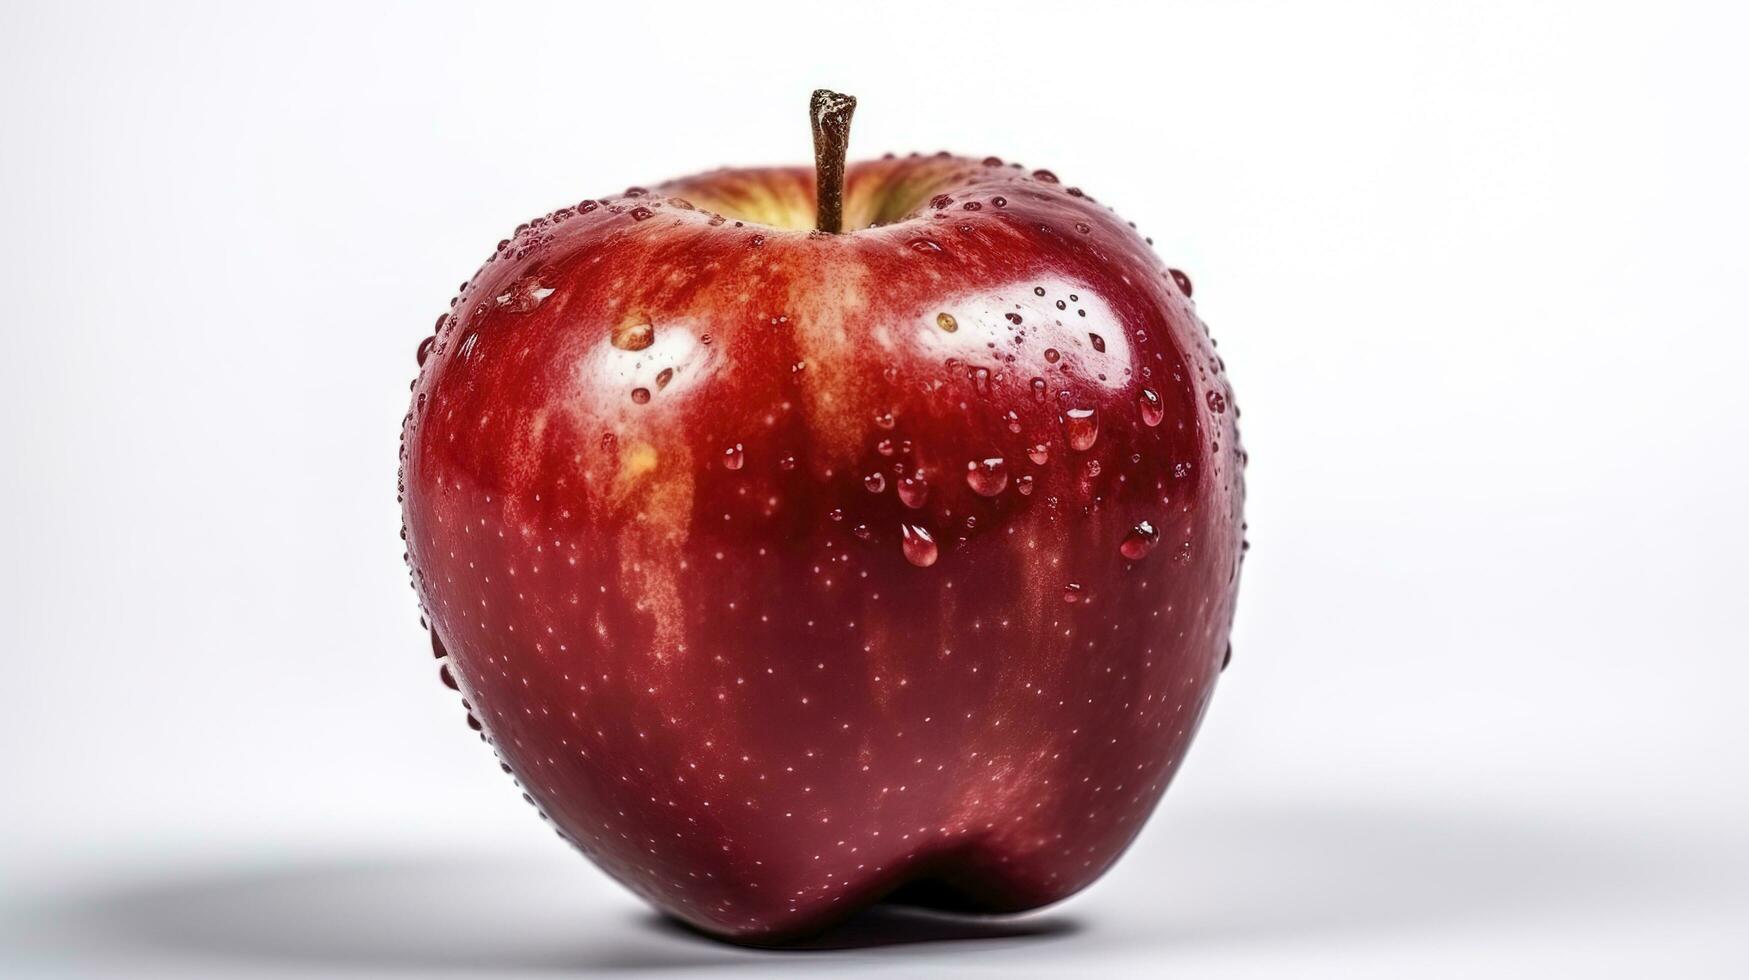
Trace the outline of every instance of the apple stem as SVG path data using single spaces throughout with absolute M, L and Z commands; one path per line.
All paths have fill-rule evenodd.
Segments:
M 856 98 L 824 89 L 813 91 L 810 106 L 817 180 L 817 228 L 825 233 L 837 234 L 843 231 L 843 197 L 850 124 L 856 104 Z

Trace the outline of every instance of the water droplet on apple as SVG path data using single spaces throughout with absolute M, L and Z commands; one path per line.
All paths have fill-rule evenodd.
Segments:
M 879 411 L 873 416 L 873 420 L 876 425 L 883 429 L 892 429 L 895 424 L 895 419 L 894 414 L 890 411 Z
M 797 467 L 798 463 L 797 458 L 793 455 L 785 455 L 779 459 L 778 464 L 781 471 L 792 471 Z
M 672 379 L 674 372 L 672 368 L 663 368 L 657 375 L 655 381 L 659 390 L 665 387 Z
M 992 198 L 991 202 L 994 207 L 999 208 L 1004 208 L 1008 204 L 1007 200 L 1004 196 L 998 195 Z
M 1165 410 L 1163 403 L 1158 393 L 1148 388 L 1142 388 L 1138 395 L 1138 403 L 1141 419 L 1147 427 L 1157 427 L 1164 418 Z
M 1029 474 L 1024 474 L 1016 480 L 1016 490 L 1023 496 L 1029 496 L 1033 491 L 1035 481 L 1033 476 Z
M 1010 410 L 1004 414 L 1005 425 L 1011 433 L 1018 434 L 1022 431 L 1022 427 L 1020 417 L 1015 410 Z
M 1047 183 L 1058 183 L 1058 178 L 1054 173 L 1048 170 L 1042 169 L 1034 171 L 1032 175 L 1035 180 Z
M 1071 582 L 1065 585 L 1062 596 L 1064 602 L 1072 604 L 1080 602 L 1082 598 L 1082 587 L 1079 583 Z
M 1168 269 L 1168 272 L 1178 289 L 1188 298 L 1193 295 L 1193 289 L 1191 280 L 1185 273 L 1177 269 Z
M 999 495 L 1007 486 L 1009 477 L 1005 461 L 1002 457 L 991 457 L 983 459 L 968 461 L 966 471 L 966 480 L 969 487 L 980 496 L 993 497 Z
M 1232 644 L 1229 642 L 1226 647 L 1219 670 L 1224 671 L 1231 663 L 1233 652 Z
M 1034 464 L 1042 466 L 1048 462 L 1049 458 L 1049 448 L 1046 443 L 1041 442 L 1035 444 L 1027 450 L 1027 454 L 1029 458 Z
M 917 509 L 923 507 L 927 500 L 929 493 L 929 486 L 923 473 L 920 469 L 910 476 L 901 478 L 897 483 L 896 489 L 897 495 L 904 505 L 913 509 Z
M 1215 390 L 1211 390 L 1206 393 L 1206 401 L 1210 410 L 1217 414 L 1225 413 L 1227 405 L 1227 401 L 1225 397 L 1221 392 Z
M 869 540 L 872 536 L 872 532 L 866 524 L 859 524 L 852 528 L 852 534 L 859 539 L 864 540 Z
M 946 208 L 953 202 L 953 198 L 949 194 L 941 193 L 931 198 L 930 203 L 931 207 L 938 210 Z
M 722 463 L 725 468 L 732 471 L 740 470 L 744 466 L 745 456 L 742 444 L 738 443 L 724 449 Z
M 640 205 L 631 209 L 630 213 L 633 219 L 640 222 L 648 219 L 654 216 L 654 212 L 650 208 Z
M 654 325 L 644 318 L 635 317 L 622 322 L 613 329 L 611 337 L 611 344 L 618 349 L 629 351 L 638 351 L 646 349 L 654 343 Z
M 1047 385 L 1044 379 L 1040 377 L 1033 377 L 1030 382 L 1030 386 L 1036 400 L 1041 402 L 1045 400 L 1047 396 Z
M 1057 363 L 1060 359 L 1060 352 L 1054 348 L 1047 348 L 1043 353 L 1044 358 L 1049 363 Z
M 936 563 L 939 556 L 938 546 L 928 531 L 921 526 L 909 524 L 901 524 L 901 545 L 904 556 L 916 567 L 929 567 Z
M 1136 524 L 1120 543 L 1119 549 L 1124 558 L 1138 560 L 1144 557 L 1152 550 L 1159 540 L 1159 533 L 1150 522 L 1144 520 Z
M 1095 351 L 1102 353 L 1106 352 L 1106 344 L 1104 338 L 1100 335 L 1096 333 L 1089 333 L 1089 339 Z
M 937 326 L 945 332 L 952 333 L 958 330 L 958 324 L 956 318 L 949 313 L 943 312 L 937 315 L 936 320 Z
M 543 286 L 537 276 L 527 276 L 515 281 L 502 293 L 495 297 L 496 304 L 501 308 L 514 313 L 525 313 L 533 310 L 555 291 L 552 287 Z
M 1065 411 L 1063 418 L 1066 441 L 1073 451 L 1086 451 L 1092 447 L 1097 440 L 1099 429 L 1096 409 L 1088 408 L 1074 408 Z
M 938 253 L 942 251 L 942 247 L 939 243 L 927 238 L 916 238 L 909 241 L 909 247 L 915 251 L 922 253 Z
M 436 336 L 432 335 L 421 341 L 416 351 L 416 362 L 419 366 L 423 366 L 428 358 L 433 347 L 436 341 Z
M 877 471 L 866 476 L 863 481 L 865 487 L 869 492 L 877 494 L 883 492 L 886 486 L 886 480 L 885 475 Z
M 631 398 L 634 403 L 641 405 L 646 404 L 650 401 L 651 395 L 649 390 L 642 387 L 632 389 Z

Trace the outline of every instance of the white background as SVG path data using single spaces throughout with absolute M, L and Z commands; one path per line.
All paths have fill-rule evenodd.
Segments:
M 1195 977 L 1742 976 L 1749 972 L 1749 467 L 1745 15 L 1731 4 L 1207 3 L 434 5 L 7 3 L 0 12 L 0 364 L 4 740 L 0 747 L 0 974 L 33 975 L 510 975 L 719 968 L 751 974 L 906 970 Z M 805 97 L 819 84 L 861 96 L 852 154 L 946 149 L 1046 166 L 1118 208 L 1192 277 L 1244 405 L 1252 531 L 1233 660 L 1189 765 L 1132 853 L 1082 897 L 981 939 L 889 930 L 848 951 L 774 955 L 731 949 L 668 930 L 535 821 L 436 680 L 400 560 L 393 474 L 414 349 L 459 283 L 517 222 L 575 200 L 715 166 L 806 160 Z

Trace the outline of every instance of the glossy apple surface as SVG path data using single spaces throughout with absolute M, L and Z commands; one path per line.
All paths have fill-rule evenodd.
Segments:
M 1231 391 L 1183 277 L 1167 269 L 1123 219 L 1050 175 L 987 161 L 935 155 L 853 164 L 847 178 L 844 234 L 814 233 L 811 169 L 721 171 L 562 209 L 521 228 L 469 282 L 425 345 L 403 441 L 404 528 L 415 583 L 445 670 L 500 759 L 559 834 L 652 904 L 707 932 L 744 941 L 777 941 L 822 928 L 891 893 L 949 909 L 1010 913 L 1057 901 L 1094 881 L 1134 838 L 1183 760 L 1224 662 L 1242 552 L 1242 459 Z

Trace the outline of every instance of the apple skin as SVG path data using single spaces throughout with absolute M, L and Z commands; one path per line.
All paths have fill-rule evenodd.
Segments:
M 656 907 L 712 935 L 749 943 L 777 943 L 815 932 L 891 895 L 962 912 L 1013 913 L 1060 900 L 1093 882 L 1132 841 L 1182 762 L 1224 664 L 1242 554 L 1243 461 L 1232 391 L 1183 280 L 1111 211 L 1046 172 L 940 154 L 855 163 L 847 176 L 845 235 L 784 229 L 812 225 L 813 172 L 802 169 L 720 171 L 561 210 L 519 229 L 464 287 L 425 345 L 403 436 L 404 534 L 414 581 L 447 682 L 460 688 L 473 723 L 558 834 Z

